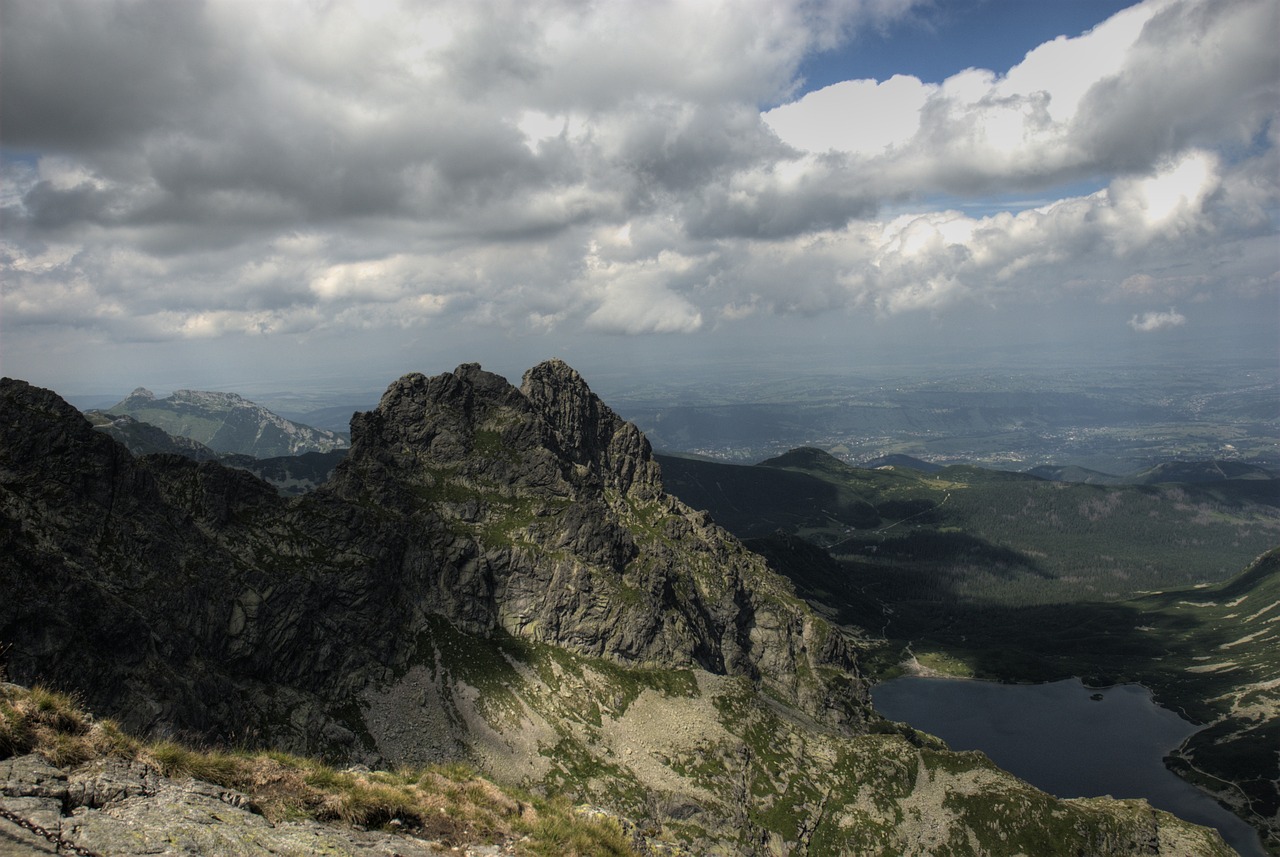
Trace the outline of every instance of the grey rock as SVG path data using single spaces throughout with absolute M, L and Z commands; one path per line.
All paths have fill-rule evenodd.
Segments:
M 134 458 L 54 394 L 10 379 L 0 384 L 0 513 L 0 638 L 12 643 L 8 666 L 14 678 L 76 688 L 90 706 L 137 732 L 274 745 L 339 758 L 370 761 L 356 702 L 367 687 L 409 666 L 434 616 L 473 634 L 510 633 L 626 664 L 704 669 L 750 677 L 797 701 L 819 719 L 855 728 L 865 716 L 866 689 L 849 649 L 749 552 L 708 519 L 661 492 L 660 471 L 643 436 L 599 401 L 570 367 L 553 360 L 529 370 L 520 389 L 472 364 L 439 376 L 407 375 L 390 385 L 376 409 L 352 419 L 352 447 L 327 483 L 303 498 L 285 498 L 249 472 L 164 454 Z M 849 679 L 816 681 L 800 663 L 845 668 Z
M 530 369 L 519 389 L 472 363 L 436 377 L 409 374 L 391 384 L 375 409 L 352 418 L 351 449 L 325 484 L 301 497 L 285 497 L 252 473 L 165 453 L 136 458 L 50 391 L 0 379 L 0 630 L 12 679 L 76 690 L 89 707 L 137 734 L 276 748 L 371 766 L 442 761 L 468 754 L 506 761 L 532 782 L 550 770 L 558 740 L 589 746 L 589 716 L 608 719 L 601 711 L 542 715 L 518 698 L 496 717 L 516 720 L 530 742 L 517 746 L 482 716 L 485 670 L 516 674 L 528 664 L 480 664 L 472 674 L 446 667 L 444 651 L 488 638 L 487 656 L 501 659 L 512 639 L 609 661 L 622 686 L 636 676 L 615 666 L 645 667 L 674 680 L 673 670 L 702 670 L 733 693 L 697 702 L 715 712 L 718 699 L 749 721 L 771 711 L 792 731 L 793 773 L 802 778 L 801 745 L 861 741 L 873 714 L 852 638 L 809 611 L 788 583 L 710 519 L 663 492 L 659 467 L 643 435 L 608 409 L 569 366 L 554 360 Z M 305 824 L 269 825 L 242 795 L 198 784 L 173 782 L 120 762 L 69 774 L 15 759 L 0 775 L 7 800 L 53 801 L 31 805 L 71 841 L 114 854 L 403 853 L 430 854 L 430 846 Z M 792 846 L 747 818 L 752 776 L 765 770 L 719 720 L 719 782 L 741 792 L 679 796 L 686 784 L 644 797 L 657 818 L 683 816 L 746 853 L 780 852 Z M 625 707 L 626 695 L 595 699 L 586 676 L 595 667 L 539 685 L 565 703 Z M 1091 853 L 1135 853 L 1134 848 L 1107 842 Z
M 32 755 L 0 762 L 0 780 L 4 790 L 0 808 L 57 837 L 57 844 L 6 818 L 0 818 L 0 855 L 83 852 L 113 857 L 141 855 L 226 855 L 230 857 L 265 855 L 402 855 L 406 857 L 437 857 L 446 851 L 412 837 L 391 833 L 359 831 L 311 822 L 270 822 L 254 811 L 251 803 L 243 794 L 197 780 L 166 779 L 140 763 L 110 758 L 70 773 L 53 767 Z M 9 797 L 11 791 L 30 792 L 30 797 Z

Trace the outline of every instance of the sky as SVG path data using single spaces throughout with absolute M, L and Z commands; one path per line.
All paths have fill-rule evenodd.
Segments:
M 387 383 L 407 371 L 440 372 L 473 361 L 514 378 L 534 362 L 558 355 L 584 373 L 714 373 L 726 367 L 780 368 L 1044 361 L 1146 362 L 1221 356 L 1280 360 L 1280 4 L 1270 0 L 735 0 L 438 0 L 431 2 L 288 0 L 0 0 L 0 372 L 69 394 L 170 388 L 237 389 Z

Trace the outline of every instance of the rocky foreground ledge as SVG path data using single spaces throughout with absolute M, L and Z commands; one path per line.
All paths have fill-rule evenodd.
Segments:
M 504 854 L 501 846 L 483 846 L 460 851 L 409 836 L 336 827 L 309 820 L 272 822 L 254 810 L 251 799 L 245 794 L 191 778 L 177 780 L 165 777 L 143 763 L 115 758 L 102 759 L 70 771 L 52 765 L 35 753 L 0 762 L 4 794 L 0 801 L 0 855 L 52 854 L 109 855 L 269 855 L 402 855 L 406 857 L 438 857 L 445 854 Z
M 312 760 L 280 753 L 198 751 L 170 741 L 143 742 L 124 734 L 112 720 L 97 720 L 64 694 L 0 682 L 0 855 L 74 854 L 83 857 L 132 857 L 136 855 L 362 855 L 395 857 L 543 857 L 578 854 L 679 855 L 679 850 L 648 841 L 631 822 L 600 809 L 512 794 L 460 766 L 388 773 L 357 767 L 339 771 Z

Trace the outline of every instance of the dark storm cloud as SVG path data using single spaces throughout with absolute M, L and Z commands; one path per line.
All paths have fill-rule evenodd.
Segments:
M 88 222 L 104 224 L 110 221 L 108 216 L 111 206 L 111 196 L 87 182 L 65 190 L 58 190 L 50 181 L 41 181 L 30 189 L 23 198 L 23 211 L 33 227 L 40 229 L 58 230 L 75 223 Z
M 237 77 L 238 71 L 205 20 L 202 3 L 191 0 L 143 0 L 127 3 L 64 3 L 35 0 L 5 0 L 0 6 L 0 73 L 4 82 L 0 119 L 6 148 L 85 152 L 137 140 L 159 129 L 181 127 L 191 116 Z

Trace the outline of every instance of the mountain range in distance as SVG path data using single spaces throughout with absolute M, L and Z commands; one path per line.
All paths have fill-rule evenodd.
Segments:
M 161 439 L 146 437 L 131 424 L 114 421 L 112 417 L 126 417 L 160 429 L 170 436 L 184 438 L 202 445 L 216 455 L 228 454 L 264 458 L 298 455 L 309 452 L 325 453 L 349 447 L 349 438 L 343 433 L 315 428 L 284 418 L 234 393 L 179 390 L 164 398 L 158 398 L 146 388 L 137 388 L 126 398 L 99 413 L 100 427 L 114 433 L 128 444 L 131 439 L 140 448 Z
M 949 464 L 964 463 L 1028 472 L 1049 480 L 1103 484 L 1216 481 L 1229 478 L 1269 478 L 1280 466 L 1273 439 L 1280 430 L 1280 399 L 1246 375 L 1237 389 L 1202 392 L 1176 407 L 1161 395 L 1148 405 L 1128 387 L 1110 388 L 1096 381 L 1083 392 L 1046 393 L 1036 389 L 991 393 L 953 393 L 932 389 L 880 384 L 875 394 L 850 402 L 856 388 L 827 382 L 800 393 L 798 402 L 734 403 L 734 397 L 778 395 L 767 383 L 726 397 L 722 391 L 707 405 L 690 404 L 691 391 L 665 393 L 681 402 L 658 406 L 651 404 L 665 395 L 658 389 L 635 393 L 626 413 L 663 452 L 748 464 L 753 453 L 764 459 L 810 443 L 812 437 L 827 435 L 821 447 L 863 467 L 899 466 L 927 472 Z M 181 437 L 186 454 L 204 455 L 190 441 L 209 447 L 209 454 L 268 458 L 344 449 L 351 415 L 370 406 L 332 403 L 353 398 L 353 394 L 267 394 L 272 409 L 233 393 L 180 390 L 161 399 L 142 388 L 104 409 L 100 397 L 80 397 L 85 413 L 137 453 L 166 451 L 170 441 L 120 419 L 125 416 L 160 428 L 169 437 Z M 1011 460 L 1007 452 L 993 455 L 981 448 L 998 443 L 1007 448 L 1036 446 L 1036 453 Z M 903 452 L 858 456 L 854 452 L 878 447 L 914 447 L 929 457 Z M 1083 434 L 1112 449 L 1106 456 L 1080 450 Z M 1183 427 L 1173 434 L 1198 433 L 1195 444 L 1169 437 L 1168 423 L 1180 420 Z M 1104 471 L 1081 463 L 1101 458 L 1113 464 L 1141 464 Z M 994 383 L 983 374 L 969 386 Z M 1221 444 L 1202 444 L 1208 437 L 1223 437 Z M 1048 460 L 1032 467 L 1025 464 L 1035 457 Z M 1165 438 L 1155 446 L 1147 434 Z M 1151 421 L 1146 433 L 1140 428 L 1143 419 Z M 785 422 L 770 415 L 786 412 Z M 684 428 L 672 430 L 673 418 Z
M 247 744 L 380 767 L 469 760 L 500 782 L 584 800 L 645 821 L 655 846 L 706 854 L 908 854 L 960 853 L 1227 854 L 1220 838 L 1136 801 L 1060 801 L 1017 781 L 974 754 L 952 753 L 931 738 L 876 716 L 866 691 L 885 646 L 875 629 L 831 622 L 789 582 L 708 515 L 676 499 L 644 435 L 606 406 L 572 369 L 554 360 L 530 369 L 519 388 L 471 364 L 437 376 L 407 375 L 391 385 L 376 408 L 353 418 L 350 450 L 325 482 L 295 498 L 220 462 L 169 454 L 133 456 L 53 394 L 12 380 L 2 384 L 0 622 L 10 679 L 54 681 L 133 732 Z M 859 469 L 852 477 L 917 483 L 901 496 L 861 496 L 845 485 L 847 514 L 928 523 L 952 546 L 945 522 L 969 487 L 1053 482 L 968 468 L 942 477 Z M 61 828 L 78 837 L 111 825 L 91 809 Z M 791 462 L 836 468 L 819 454 L 800 451 Z M 237 782 L 225 766 L 209 773 L 219 783 Z M 79 769 L 38 776 L 85 776 Z
M 763 375 L 728 383 L 691 377 L 616 384 L 615 408 L 644 431 L 656 449 L 737 463 L 755 463 L 800 447 L 818 447 L 850 462 L 867 462 L 897 454 L 939 464 L 963 464 L 1022 471 L 1041 466 L 1073 466 L 1131 481 L 1134 474 L 1169 461 L 1233 460 L 1280 471 L 1280 396 L 1273 363 L 1230 362 L 1219 365 L 1079 366 L 1068 371 L 1031 368 L 1014 371 L 973 367 L 889 368 L 857 374 L 826 373 L 819 367 L 786 375 Z

